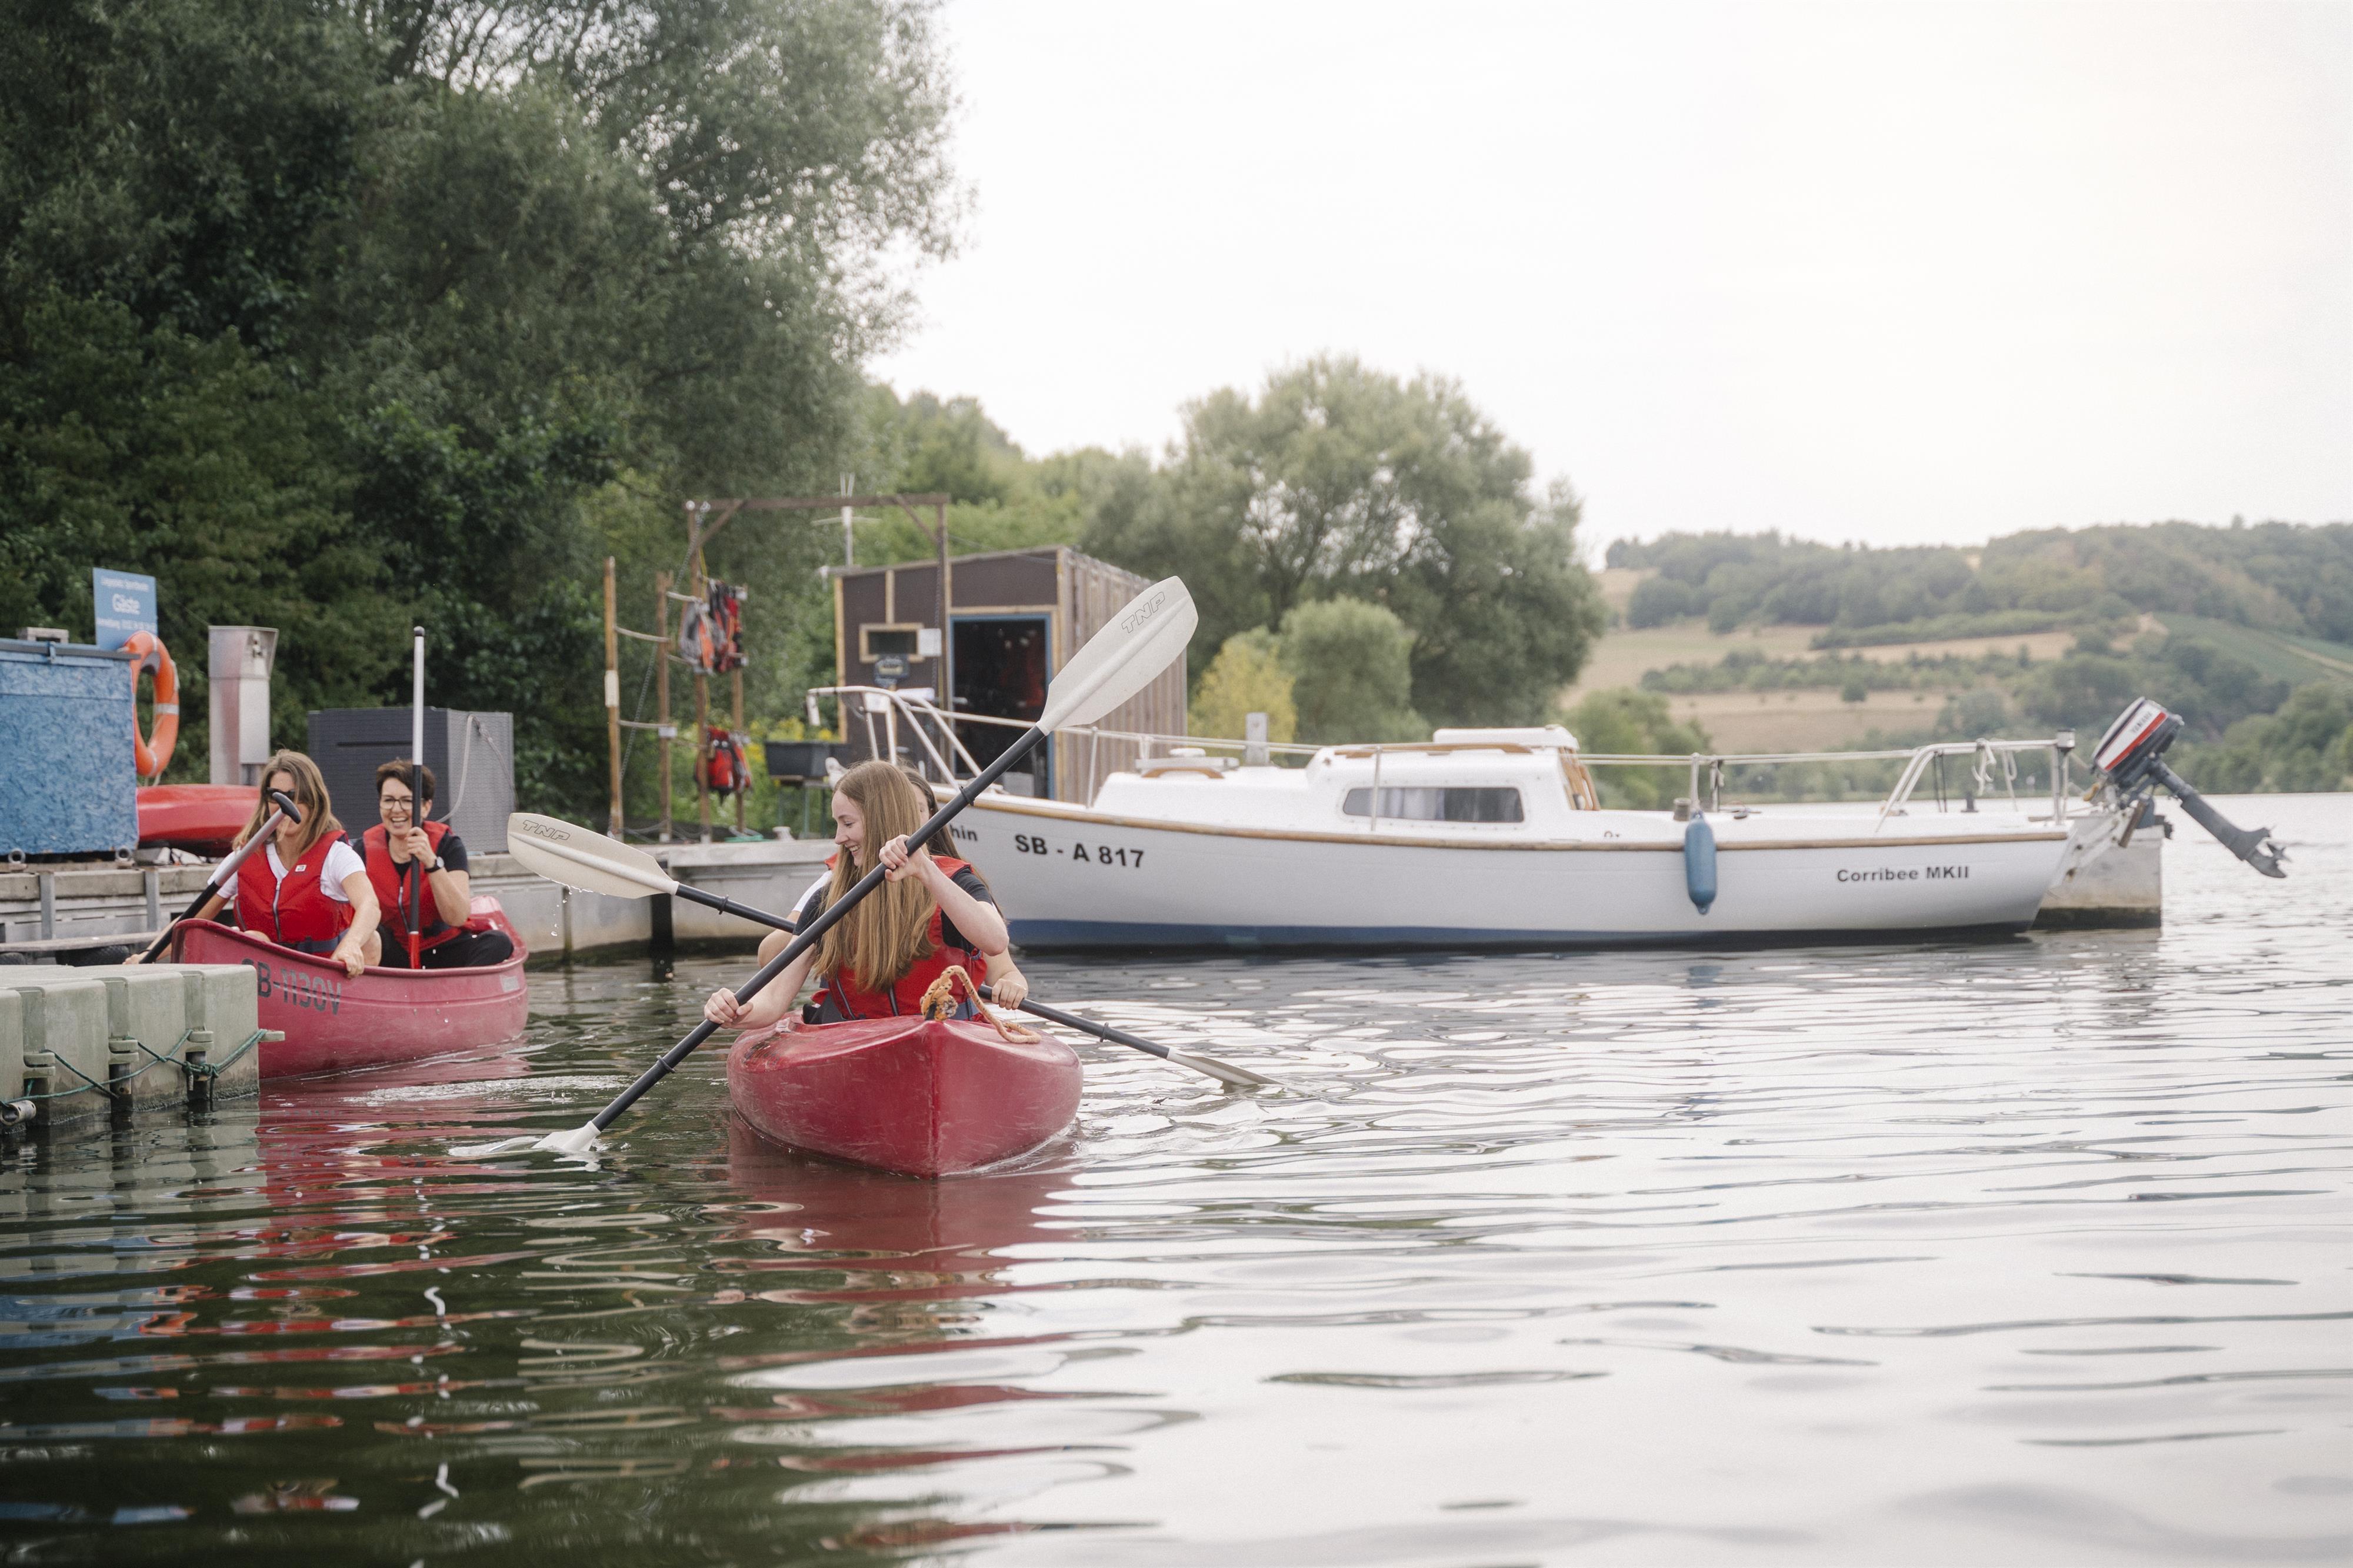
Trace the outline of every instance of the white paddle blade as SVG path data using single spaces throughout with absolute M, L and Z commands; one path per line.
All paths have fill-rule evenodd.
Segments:
M 514 813 L 509 818 L 509 850 L 524 868 L 548 879 L 586 890 L 625 899 L 674 892 L 678 885 L 649 854 L 563 820 L 530 813 Z
M 473 1159 L 496 1156 L 533 1146 L 538 1140 L 527 1136 L 504 1139 L 486 1143 L 451 1147 L 450 1152 L 453 1157 L 463 1159 Z
M 1187 1067 L 1229 1085 L 1242 1088 L 1261 1088 L 1280 1087 L 1275 1081 L 1246 1069 L 1209 1058 L 1171 1047 L 1166 1059 L 1173 1063 Z
M 594 1148 L 601 1133 L 593 1120 L 577 1128 L 547 1135 L 532 1146 L 535 1151 L 576 1153 L 587 1152 Z
M 1038 728 L 1050 732 L 1060 727 L 1092 723 L 1139 692 L 1183 653 L 1198 623 L 1198 612 L 1182 580 L 1173 576 L 1149 585 L 1113 616 L 1052 679 Z

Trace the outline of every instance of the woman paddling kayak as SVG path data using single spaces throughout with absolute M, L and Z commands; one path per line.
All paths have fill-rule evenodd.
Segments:
M 379 905 L 361 857 L 343 840 L 342 825 L 333 816 L 326 785 L 315 763 L 300 752 L 281 751 L 271 757 L 252 817 L 234 841 L 241 846 L 259 831 L 271 810 L 270 794 L 283 792 L 298 803 L 301 820 L 282 819 L 262 854 L 248 857 L 238 868 L 234 895 L 237 923 L 249 933 L 283 947 L 329 957 L 354 979 L 379 957 Z M 229 900 L 225 892 L 206 900 L 193 918 L 211 921 Z
M 863 763 L 842 775 L 833 799 L 838 854 L 829 878 L 810 913 L 819 912 L 879 862 L 888 873 L 886 881 L 745 1006 L 731 990 L 718 990 L 706 1001 L 705 1016 L 722 1027 L 757 1029 L 774 1025 L 784 1016 L 812 972 L 820 979 L 818 1022 L 915 1016 L 931 984 L 954 967 L 971 973 L 1008 952 L 1008 930 L 984 879 L 965 862 L 923 851 L 910 853 L 904 838 L 925 821 L 931 808 L 903 772 L 887 762 Z M 959 1016 L 973 1012 L 966 1001 Z

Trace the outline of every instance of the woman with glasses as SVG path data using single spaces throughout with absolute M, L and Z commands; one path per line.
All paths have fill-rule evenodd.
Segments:
M 447 822 L 428 820 L 436 789 L 431 769 L 397 760 L 382 763 L 375 772 L 380 824 L 355 837 L 381 910 L 382 966 L 409 968 L 408 940 L 413 926 L 418 934 L 419 967 L 428 969 L 486 967 L 512 957 L 513 943 L 503 931 L 468 928 L 471 900 L 466 846 Z M 420 781 L 424 797 L 421 811 L 411 787 L 412 775 Z

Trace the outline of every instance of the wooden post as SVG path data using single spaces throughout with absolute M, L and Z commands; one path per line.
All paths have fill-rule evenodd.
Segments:
M 617 839 L 623 834 L 622 773 L 621 765 L 615 560 L 609 555 L 604 564 L 604 626 L 607 660 L 604 693 L 607 714 L 610 805 L 608 832 Z
M 732 734 L 740 747 L 744 730 L 744 680 L 743 670 L 740 664 L 732 673 Z M 734 799 L 735 827 L 740 834 L 745 828 L 745 799 L 748 793 L 748 778 L 738 778 Z
M 707 673 L 697 668 L 694 677 L 697 734 L 696 743 L 698 805 L 702 843 L 711 843 L 712 811 L 707 773 L 709 710 Z
M 947 728 L 951 738 L 955 733 L 955 674 L 953 647 L 951 566 L 945 501 L 934 503 L 939 546 L 941 655 L 939 668 L 938 709 L 948 717 Z M 951 784 L 954 780 L 954 744 L 946 748 Z
M 659 752 L 661 809 L 659 841 L 666 844 L 673 840 L 673 764 L 674 724 L 670 710 L 669 663 L 671 656 L 668 628 L 668 604 L 672 580 L 668 573 L 657 573 L 655 580 L 657 590 L 657 629 L 659 639 L 655 653 L 657 663 L 658 728 Z
M 694 678 L 697 729 L 696 741 L 698 802 L 701 843 L 712 842 L 712 813 L 708 777 L 709 707 L 708 673 L 698 664 Z M 698 531 L 691 541 L 692 574 L 690 578 L 691 591 L 707 604 L 709 584 L 702 542 L 707 535 Z

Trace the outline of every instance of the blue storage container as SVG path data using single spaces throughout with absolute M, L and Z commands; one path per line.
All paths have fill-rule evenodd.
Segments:
M 0 853 L 28 856 L 109 854 L 135 847 L 138 836 L 133 730 L 135 711 L 130 653 L 90 647 L 0 639 Z

